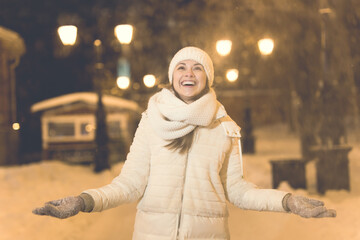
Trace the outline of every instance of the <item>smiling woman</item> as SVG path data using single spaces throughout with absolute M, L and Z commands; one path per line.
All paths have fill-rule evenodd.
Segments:
M 322 202 L 273 189 L 260 189 L 244 179 L 240 138 L 240 128 L 227 114 L 221 103 L 217 101 L 215 91 L 211 88 L 214 78 L 213 64 L 207 53 L 197 47 L 185 47 L 176 54 L 170 63 L 168 75 L 172 88 L 165 88 L 151 97 L 147 109 L 143 114 L 128 155 L 120 174 L 109 185 L 96 189 L 89 189 L 74 197 L 68 197 L 46 203 L 45 206 L 34 210 L 35 214 L 65 218 L 76 215 L 79 211 L 88 212 L 98 212 L 118 206 L 124 203 L 139 201 L 135 222 L 133 240 L 152 239 L 182 240 L 187 239 L 210 239 L 229 240 L 228 213 L 227 201 L 242 209 L 281 212 L 291 212 L 304 217 L 335 217 L 336 211 L 325 208 Z M 178 144 L 174 147 L 169 146 L 173 143 Z

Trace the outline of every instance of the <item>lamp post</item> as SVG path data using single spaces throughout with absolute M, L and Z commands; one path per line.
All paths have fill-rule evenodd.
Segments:
M 317 156 L 316 167 L 317 189 L 319 193 L 324 194 L 328 190 L 334 189 L 337 190 L 341 189 L 350 190 L 349 163 L 348 155 L 352 148 L 345 142 L 345 133 L 344 120 L 343 116 L 339 113 L 342 107 L 333 102 L 334 96 L 338 94 L 337 90 L 338 87 L 333 83 L 336 77 L 330 73 L 331 65 L 332 63 L 328 59 L 331 53 L 331 46 L 328 42 L 328 33 L 330 36 L 334 34 L 329 26 L 331 22 L 330 16 L 333 14 L 333 10 L 327 6 L 327 1 L 320 1 L 320 6 L 324 6 L 318 10 L 321 18 L 321 53 L 322 75 L 322 89 L 320 97 L 321 99 L 321 108 L 322 119 L 319 134 L 321 141 L 320 145 L 312 148 L 312 152 Z
M 94 74 L 93 79 L 98 99 L 97 102 L 97 106 L 95 115 L 96 117 L 95 140 L 96 146 L 94 162 L 95 166 L 95 172 L 100 172 L 103 170 L 111 168 L 109 162 L 108 145 L 109 140 L 106 121 L 106 113 L 103 105 L 102 98 L 102 87 L 101 80 L 103 80 L 104 74 L 104 65 L 102 62 L 102 43 L 98 38 L 94 42 L 94 51 L 96 55 L 95 58 L 94 70 Z
M 232 41 L 227 39 L 221 39 L 223 40 L 218 40 L 215 45 L 216 51 L 221 57 L 221 60 L 219 59 L 221 61 L 222 69 L 226 66 L 228 61 L 225 61 L 225 57 L 229 55 L 231 53 L 232 47 Z M 238 70 L 235 69 L 228 69 L 226 73 L 224 72 L 226 78 L 229 82 L 233 82 L 237 80 L 237 77 L 235 77 L 236 73 L 237 72 L 233 72 Z M 220 71 L 223 72 L 223 70 Z
M 93 83 L 94 84 L 97 96 L 97 106 L 95 115 L 96 119 L 96 127 L 95 138 L 96 148 L 94 162 L 95 166 L 94 171 L 97 172 L 110 168 L 108 144 L 109 140 L 106 121 L 106 114 L 103 103 L 102 98 L 102 81 L 104 78 L 104 65 L 102 61 L 102 43 L 100 39 L 96 39 L 93 44 L 95 56 Z M 68 25 L 64 26 L 60 26 L 58 29 L 58 33 L 61 40 L 64 45 L 68 45 L 72 46 L 76 43 L 77 35 L 77 27 L 73 25 Z M 127 24 L 115 26 L 114 33 L 121 45 L 122 44 L 130 44 L 132 39 L 133 27 Z
M 248 104 L 247 96 L 245 96 L 245 105 L 242 110 L 243 110 L 243 121 L 242 119 L 243 124 L 242 129 L 242 145 L 243 153 L 254 153 L 255 151 L 254 147 L 255 143 L 255 138 L 252 131 L 253 129 L 251 115 L 251 108 L 249 102 Z M 232 41 L 230 40 L 220 40 L 216 42 L 216 49 L 218 54 L 223 57 L 229 55 L 232 49 Z M 239 73 L 238 69 L 232 68 L 233 69 L 228 69 L 225 74 L 227 80 L 231 83 L 233 83 L 238 80 L 239 74 Z
M 252 113 L 251 108 L 251 104 L 247 104 L 249 105 L 245 107 L 244 114 L 244 123 L 243 132 L 244 130 L 243 145 L 244 153 L 255 153 L 255 138 L 253 134 Z M 263 38 L 258 41 L 258 48 L 261 54 L 264 56 L 270 55 L 273 51 L 274 47 L 274 41 L 270 38 Z

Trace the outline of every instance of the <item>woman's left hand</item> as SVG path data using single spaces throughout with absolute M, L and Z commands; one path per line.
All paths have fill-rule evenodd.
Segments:
M 336 217 L 336 211 L 332 209 L 328 209 L 324 206 L 324 202 L 314 199 L 310 199 L 302 196 L 290 195 L 290 194 L 284 198 L 284 205 L 285 209 L 293 213 L 305 218 L 315 218 L 332 217 Z

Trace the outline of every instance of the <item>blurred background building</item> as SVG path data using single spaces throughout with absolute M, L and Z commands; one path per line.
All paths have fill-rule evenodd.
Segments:
M 84 92 L 80 93 L 73 93 L 45 100 L 31 106 L 32 113 L 40 114 L 41 121 L 42 143 L 42 159 L 57 160 L 61 160 L 70 163 L 93 163 L 97 146 L 95 140 L 97 98 L 96 94 L 89 92 Z M 141 116 L 141 109 L 137 103 L 132 101 L 105 95 L 103 100 L 107 123 L 107 133 L 109 137 L 108 147 L 110 164 L 125 159 L 127 153 L 132 142 L 136 128 Z

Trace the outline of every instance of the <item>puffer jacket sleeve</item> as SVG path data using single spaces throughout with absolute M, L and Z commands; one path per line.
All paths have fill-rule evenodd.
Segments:
M 286 212 L 282 206 L 282 201 L 283 197 L 288 193 L 272 189 L 260 189 L 253 184 L 243 179 L 242 172 L 242 166 L 240 161 L 240 157 L 241 151 L 239 147 L 238 138 L 233 138 L 227 139 L 231 141 L 231 146 L 226 156 L 221 169 L 220 174 L 225 193 L 228 200 L 230 202 L 236 206 L 243 209 L 263 211 L 269 211 Z
M 94 205 L 93 212 L 97 212 L 112 208 L 124 203 L 133 202 L 141 198 L 146 187 L 149 174 L 150 151 L 147 133 L 147 128 L 148 126 L 146 114 L 144 113 L 135 134 L 134 139 L 121 172 L 111 183 L 103 187 L 96 189 L 90 189 L 82 192 L 91 195 L 94 201 Z

